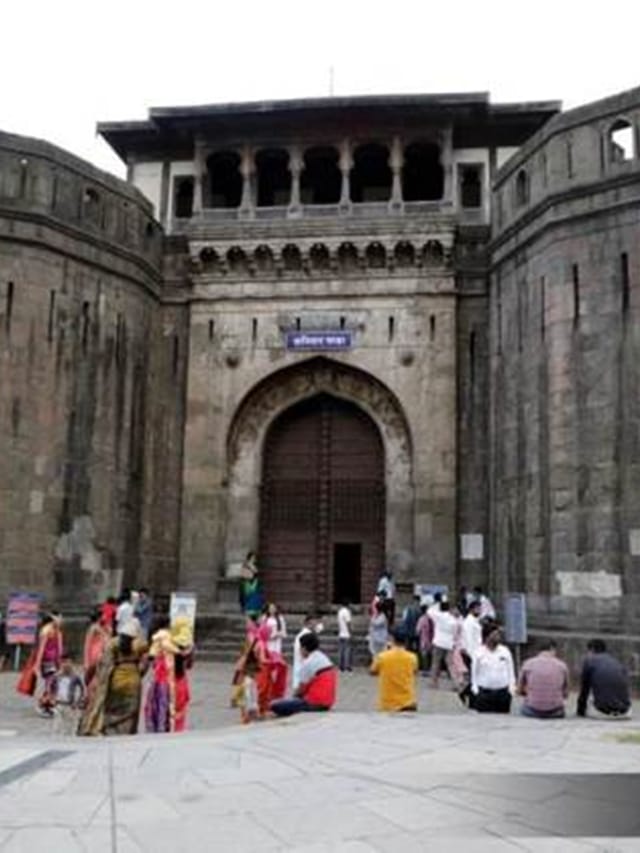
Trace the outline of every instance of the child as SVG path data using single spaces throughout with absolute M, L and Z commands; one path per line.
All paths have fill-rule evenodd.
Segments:
M 233 682 L 234 688 L 231 702 L 232 706 L 240 709 L 242 723 L 245 724 L 258 719 L 259 715 L 258 694 L 255 677 L 261 666 L 252 643 L 248 650 L 241 658 L 236 667 Z
M 54 690 L 55 701 L 54 708 L 54 730 L 55 734 L 70 735 L 75 734 L 78 726 L 79 712 L 82 707 L 85 696 L 85 689 L 83 681 L 74 668 L 72 660 L 67 656 L 62 657 L 60 670 L 55 679 Z

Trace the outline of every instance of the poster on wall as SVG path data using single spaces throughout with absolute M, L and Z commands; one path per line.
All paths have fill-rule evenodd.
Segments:
M 10 594 L 8 601 L 5 632 L 7 645 L 34 645 L 36 641 L 39 621 L 40 595 L 32 593 L 14 592 Z
M 195 637 L 195 627 L 197 600 L 197 596 L 194 592 L 176 591 L 171 593 L 170 604 L 170 622 L 172 627 L 175 625 L 176 621 L 185 619 L 188 621 Z

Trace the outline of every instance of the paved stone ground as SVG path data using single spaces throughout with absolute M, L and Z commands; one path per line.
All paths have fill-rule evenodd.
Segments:
M 189 726 L 193 730 L 205 730 L 238 724 L 239 713 L 229 708 L 230 686 L 233 668 L 231 664 L 201 662 L 196 664 L 191 675 L 192 697 Z M 20 735 L 48 734 L 51 727 L 49 722 L 38 717 L 33 710 L 33 702 L 18 695 L 15 691 L 16 675 L 5 671 L 0 676 L 0 729 Z M 376 681 L 363 669 L 357 669 L 352 673 L 343 673 L 340 678 L 338 708 L 339 712 L 374 710 L 376 700 Z M 419 682 L 421 708 L 430 711 L 466 713 L 446 679 L 442 679 L 440 687 L 436 692 L 431 689 L 429 679 L 421 678 Z
M 195 669 L 192 731 L 184 735 L 109 739 L 55 738 L 13 689 L 15 676 L 0 675 L 0 757 L 0 850 L 4 853 L 44 849 L 62 853 L 138 853 L 142 851 L 295 851 L 299 853 L 399 853 L 472 851 L 635 851 L 640 849 L 639 778 L 640 745 L 619 742 L 616 735 L 638 731 L 637 723 L 602 723 L 586 720 L 543 721 L 476 714 L 464 710 L 449 690 L 434 692 L 421 680 L 421 712 L 415 715 L 390 715 L 374 713 L 375 683 L 364 672 L 342 678 L 338 711 L 243 726 L 227 705 L 230 666 L 204 664 Z

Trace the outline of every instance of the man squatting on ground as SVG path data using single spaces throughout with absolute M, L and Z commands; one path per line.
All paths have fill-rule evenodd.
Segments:
M 326 654 L 319 649 L 319 639 L 315 633 L 311 632 L 303 635 L 299 638 L 300 652 L 303 660 L 299 673 L 299 683 L 292 698 L 277 700 L 271 703 L 270 710 L 277 716 L 289 716 L 298 712 L 327 711 L 335 704 L 337 688 L 337 675 L 336 668 Z
M 379 676 L 379 688 L 378 709 L 382 711 L 417 711 L 416 677 L 418 669 L 418 659 L 416 654 L 406 649 L 406 635 L 403 628 L 397 628 L 392 631 L 392 646 L 375 657 L 370 668 L 371 674 Z

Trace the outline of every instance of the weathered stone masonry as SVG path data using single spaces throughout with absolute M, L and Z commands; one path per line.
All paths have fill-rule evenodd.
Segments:
M 127 162 L 133 188 L 42 142 L 0 134 L 0 597 L 16 587 L 38 589 L 54 600 L 87 602 L 108 588 L 118 569 L 126 581 L 165 593 L 179 586 L 196 590 L 205 612 L 235 592 L 233 576 L 246 550 L 264 538 L 260 509 L 265 442 L 270 426 L 300 404 L 328 394 L 357 407 L 379 431 L 385 474 L 385 559 L 405 582 L 488 583 L 494 593 L 527 590 L 534 624 L 540 629 L 639 631 L 640 423 L 637 297 L 640 202 L 640 92 L 636 91 L 563 114 L 556 104 L 491 105 L 483 94 L 340 99 L 152 110 L 148 121 L 102 125 L 101 132 Z M 299 352 L 286 348 L 285 334 L 294 331 L 348 331 L 352 347 L 336 352 Z M 462 536 L 482 536 L 483 556 L 464 560 Z M 317 588 L 331 590 L 330 576 Z

